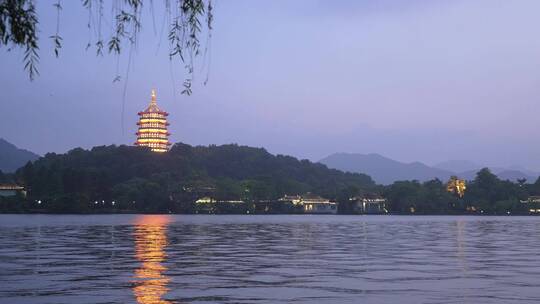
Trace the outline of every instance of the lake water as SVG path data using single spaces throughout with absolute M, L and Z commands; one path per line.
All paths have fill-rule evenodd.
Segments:
M 540 217 L 364 216 L 339 216 L 279 215 L 275 216 L 133 215 L 0 215 L 0 303 L 287 303 L 537 303 L 540 299 Z

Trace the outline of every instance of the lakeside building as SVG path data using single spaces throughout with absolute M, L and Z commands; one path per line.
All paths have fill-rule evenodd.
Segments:
M 181 187 L 181 190 L 186 193 L 191 193 L 197 196 L 198 197 L 207 197 L 212 195 L 212 194 L 216 192 L 216 188 L 214 186 L 208 185 L 185 185 Z
M 520 200 L 520 203 L 525 204 L 527 204 L 527 206 L 529 209 L 529 213 L 532 214 L 539 215 L 540 213 L 540 196 L 530 196 L 525 200 Z
M 303 213 L 310 214 L 337 214 L 337 203 L 313 194 L 309 193 L 301 196 L 299 195 L 286 195 L 278 200 L 281 204 L 290 204 L 303 211 Z
M 384 214 L 388 213 L 387 206 L 387 199 L 380 197 L 354 197 L 349 199 L 352 203 L 352 208 L 355 213 L 364 214 Z
M 25 187 L 14 184 L 0 184 L 0 197 L 6 197 L 15 196 L 19 194 L 20 194 L 25 197 L 26 197 L 26 192 Z
M 196 213 L 218 214 L 223 213 L 232 213 L 243 214 L 247 213 L 264 214 L 336 214 L 338 205 L 337 203 L 313 194 L 309 193 L 305 195 L 288 195 L 276 200 L 263 200 L 249 201 L 234 199 L 231 200 L 217 199 L 210 195 L 206 196 L 201 196 L 194 201 Z
M 302 198 L 302 201 L 304 213 L 311 214 L 337 214 L 337 203 L 321 197 L 312 195 L 307 195 Z
M 255 208 L 254 212 L 258 214 L 302 214 L 303 212 L 302 206 L 299 203 L 300 200 L 293 197 L 289 199 L 285 197 L 277 200 L 259 200 L 254 202 L 254 208 Z
M 196 213 L 216 214 L 223 213 L 234 213 L 239 214 L 250 213 L 250 207 L 245 201 L 241 200 L 218 200 L 208 196 L 197 199 L 195 202 Z
M 138 131 L 136 132 L 137 138 L 135 145 L 139 146 L 148 147 L 155 152 L 167 152 L 171 144 L 168 139 L 169 135 L 168 128 L 169 124 L 167 120 L 168 113 L 160 109 L 157 104 L 155 90 L 152 90 L 151 101 L 148 107 L 143 111 L 138 113 L 139 117 L 139 121 L 137 123 L 138 127 Z
M 520 200 L 521 203 L 540 203 L 540 196 L 530 196 L 525 200 Z
M 279 199 L 278 201 L 285 204 L 289 203 L 295 206 L 300 205 L 302 201 L 302 197 L 299 195 L 285 195 L 285 196 Z

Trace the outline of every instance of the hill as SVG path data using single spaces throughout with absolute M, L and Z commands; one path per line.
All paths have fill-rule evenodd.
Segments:
M 324 165 L 281 155 L 272 155 L 263 149 L 234 145 L 212 146 L 199 146 L 193 147 L 182 143 L 174 145 L 168 153 L 158 154 L 140 147 L 118 146 L 104 146 L 86 150 L 79 148 L 72 150 L 65 154 L 50 153 L 36 161 L 18 170 L 16 174 L 18 181 L 28 186 L 31 199 L 51 201 L 58 205 L 52 209 L 65 211 L 82 210 L 90 202 L 112 201 L 127 208 L 135 208 L 140 211 L 160 211 L 174 209 L 170 206 L 171 202 L 181 202 L 193 199 L 209 191 L 215 197 L 221 199 L 242 199 L 257 200 L 276 199 L 285 194 L 299 194 L 310 192 L 329 198 L 348 197 L 363 189 L 375 187 L 374 183 L 368 175 L 353 173 L 346 173 L 328 168 Z
M 412 180 L 425 181 L 437 178 L 442 180 L 446 180 L 455 173 L 446 170 L 430 167 L 420 162 L 408 163 L 399 162 L 382 156 L 378 154 L 361 154 L 335 153 L 319 161 L 329 167 L 348 172 L 354 172 L 367 174 L 373 178 L 375 182 L 383 184 L 390 184 L 396 181 L 405 180 Z
M 375 182 L 386 185 L 390 184 L 396 181 L 409 180 L 417 180 L 422 182 L 437 178 L 445 182 L 450 176 L 454 175 L 467 180 L 473 180 L 482 167 L 469 161 L 457 160 L 449 161 L 440 163 L 432 167 L 419 162 L 408 163 L 404 163 L 393 160 L 377 154 L 357 154 L 335 153 L 319 161 L 331 168 L 333 168 L 347 172 L 363 173 L 372 177 Z M 539 175 L 528 171 L 493 167 L 489 169 L 502 180 L 516 181 L 523 178 L 530 182 L 535 182 Z
M 23 149 L 20 149 L 14 145 L 5 140 L 0 137 L 0 171 L 7 172 L 13 172 L 24 165 L 29 161 L 33 161 L 39 158 L 39 155 Z

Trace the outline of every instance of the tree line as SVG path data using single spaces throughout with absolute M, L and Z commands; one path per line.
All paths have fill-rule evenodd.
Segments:
M 179 143 L 174 145 L 168 153 L 154 153 L 145 148 L 126 146 L 102 146 L 87 150 L 76 148 L 64 154 L 50 153 L 16 171 L 11 179 L 27 188 L 28 194 L 21 204 L 14 205 L 24 210 L 43 209 L 53 212 L 94 212 L 98 210 L 108 210 L 146 212 L 189 212 L 190 206 L 199 196 L 210 195 L 219 200 L 241 199 L 249 202 L 267 199 L 276 199 L 286 194 L 311 192 L 324 197 L 337 197 L 351 189 L 370 189 L 376 186 L 368 175 L 347 173 L 328 168 L 324 165 L 281 155 L 272 155 L 263 149 L 234 145 L 191 146 Z
M 339 202 L 339 213 L 351 213 L 353 209 L 350 197 L 381 196 L 388 200 L 387 208 L 390 213 L 405 214 L 527 214 L 531 208 L 537 208 L 533 203 L 524 203 L 530 196 L 540 194 L 540 179 L 530 185 L 523 180 L 516 183 L 499 179 L 486 168 L 479 171 L 475 179 L 467 183 L 467 188 L 463 196 L 448 192 L 446 182 L 436 179 L 422 183 L 417 181 L 399 181 L 387 186 L 377 185 L 365 174 L 348 173 L 328 168 L 324 165 L 283 155 L 272 155 L 263 149 L 235 145 L 209 146 L 195 146 L 179 143 L 174 145 L 168 153 L 154 153 L 145 148 L 126 146 L 101 146 L 86 150 L 78 147 L 64 154 L 49 153 L 36 161 L 28 163 L 13 174 L 0 174 L 0 183 L 13 182 L 26 186 L 28 196 L 0 197 L 0 212 L 45 212 L 68 213 L 124 212 L 154 212 L 191 213 L 195 211 L 195 200 L 203 196 L 210 196 L 217 200 L 241 200 L 249 204 L 265 201 L 275 201 L 285 195 L 312 193 Z

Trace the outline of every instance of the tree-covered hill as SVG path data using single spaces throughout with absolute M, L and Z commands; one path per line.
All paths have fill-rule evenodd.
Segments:
M 28 187 L 30 200 L 39 200 L 52 205 L 51 210 L 74 211 L 86 209 L 89 202 L 115 202 L 117 208 L 134 209 L 141 211 L 161 211 L 173 209 L 170 204 L 189 201 L 209 190 L 217 199 L 234 199 L 261 200 L 276 199 L 285 194 L 298 194 L 310 192 L 329 198 L 347 197 L 374 188 L 375 184 L 368 175 L 347 173 L 333 169 L 329 169 L 324 165 L 281 155 L 272 155 L 263 149 L 234 145 L 210 146 L 192 146 L 180 143 L 173 146 L 170 152 L 161 154 L 151 152 L 143 148 L 124 146 L 102 146 L 87 150 L 76 148 L 64 154 L 50 153 L 18 170 L 15 175 L 16 181 Z

